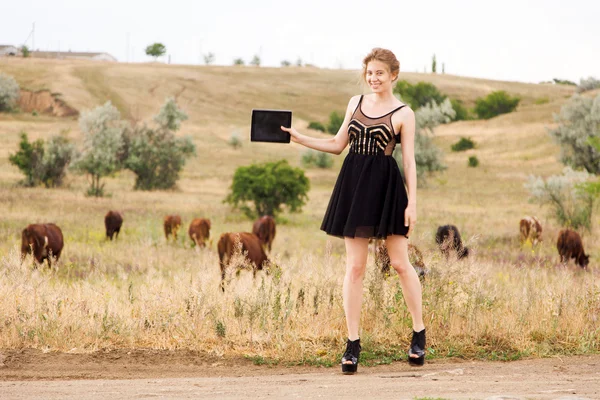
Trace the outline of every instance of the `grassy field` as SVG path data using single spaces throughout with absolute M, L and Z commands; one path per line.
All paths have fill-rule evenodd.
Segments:
M 254 282 L 249 271 L 231 277 L 225 295 L 218 290 L 220 277 L 215 244 L 203 251 L 194 250 L 184 231 L 193 217 L 210 217 L 214 242 L 223 231 L 250 231 L 252 222 L 222 203 L 236 168 L 252 162 L 285 159 L 297 167 L 304 149 L 296 145 L 255 144 L 246 140 L 238 151 L 226 145 L 232 133 L 248 138 L 251 108 L 278 108 L 294 110 L 294 125 L 305 133 L 309 121 L 326 122 L 330 111 L 344 109 L 349 96 L 362 92 L 358 72 L 302 68 L 202 67 L 1 59 L 0 71 L 14 76 L 23 88 L 52 90 L 80 112 L 111 100 L 128 120 L 149 121 L 167 97 L 174 96 L 190 116 L 179 133 L 192 136 L 199 154 L 186 165 L 178 190 L 166 192 L 133 192 L 134 176 L 126 171 L 106 180 L 107 198 L 85 198 L 86 178 L 69 174 L 65 189 L 19 188 L 20 172 L 8 162 L 8 155 L 16 150 L 21 130 L 38 139 L 64 130 L 76 141 L 81 140 L 77 120 L 19 114 L 0 114 L 0 293 L 0 348 L 33 347 L 48 350 L 80 352 L 127 347 L 162 349 L 185 348 L 250 357 L 257 363 L 336 363 L 346 334 L 341 295 L 344 264 L 344 242 L 318 231 L 343 156 L 337 157 L 331 170 L 306 170 L 312 186 L 302 214 L 284 214 L 285 222 L 279 225 L 271 257 L 282 269 L 270 275 L 259 274 Z M 446 153 L 447 171 L 431 177 L 418 194 L 418 225 L 412 242 L 422 249 L 431 272 L 424 283 L 424 310 L 431 356 L 499 359 L 597 352 L 599 348 L 600 281 L 598 275 L 600 220 L 596 214 L 593 231 L 582 239 L 591 259 L 589 271 L 559 265 L 555 244 L 559 227 L 540 206 L 530 204 L 524 184 L 530 174 L 546 176 L 562 171 L 557 148 L 547 133 L 555 114 L 574 91 L 572 87 L 483 80 L 455 76 L 406 73 L 400 79 L 431 81 L 443 92 L 468 104 L 496 89 L 523 97 L 517 112 L 490 120 L 451 123 L 436 129 L 436 142 Z M 382 279 L 369 258 L 363 315 L 364 361 L 372 363 L 389 362 L 402 356 L 409 343 L 410 321 L 396 277 Z M 55 222 L 63 229 L 66 245 L 57 269 L 31 268 L 31 262 L 19 263 L 20 230 L 32 222 Z M 466 262 L 445 261 L 435 249 L 434 236 L 437 225 L 456 224 L 475 254 Z M 544 227 L 543 243 L 538 249 L 522 248 L 518 241 L 518 222 L 523 215 L 538 215 Z M 120 209 L 125 215 L 124 229 L 117 243 L 104 241 L 103 215 L 110 209 Z M 185 223 L 178 242 L 166 244 L 162 231 L 162 216 L 179 212 Z M 478 148 L 461 153 L 450 153 L 450 145 L 464 135 L 476 140 Z M 480 167 L 467 168 L 469 155 L 478 156 Z

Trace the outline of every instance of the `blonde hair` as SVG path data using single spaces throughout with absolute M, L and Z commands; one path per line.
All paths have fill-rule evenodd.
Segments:
M 387 49 L 379 48 L 373 48 L 369 54 L 363 59 L 363 71 L 362 73 L 363 81 L 366 81 L 366 76 L 368 63 L 372 61 L 379 61 L 386 64 L 391 74 L 396 76 L 395 81 L 398 77 L 398 75 L 400 68 L 400 64 L 393 52 Z

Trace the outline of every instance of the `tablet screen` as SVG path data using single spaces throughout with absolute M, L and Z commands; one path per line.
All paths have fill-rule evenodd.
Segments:
M 290 134 L 281 130 L 280 126 L 291 127 L 292 119 L 292 112 L 287 110 L 259 110 L 256 109 L 252 110 L 251 133 L 251 141 L 260 142 L 290 143 Z

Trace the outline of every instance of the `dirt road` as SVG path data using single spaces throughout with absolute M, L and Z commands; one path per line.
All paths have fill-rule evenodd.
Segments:
M 256 366 L 246 360 L 203 356 L 189 352 L 119 351 L 89 354 L 46 354 L 32 350 L 19 351 L 0 351 L 0 399 L 29 399 L 33 398 L 54 399 L 120 399 L 169 398 L 173 399 L 212 398 L 227 399 L 250 398 L 254 399 L 305 398 L 413 399 L 418 398 L 469 399 L 600 399 L 600 355 L 516 361 L 508 363 L 492 362 L 433 361 L 420 368 L 412 368 L 403 363 L 366 368 L 361 366 L 357 375 L 351 376 L 340 375 L 338 368 L 297 367 L 292 368 Z

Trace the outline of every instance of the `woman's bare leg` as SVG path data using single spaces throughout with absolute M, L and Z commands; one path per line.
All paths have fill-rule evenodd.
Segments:
M 416 272 L 410 262 L 408 256 L 408 239 L 403 236 L 397 235 L 387 236 L 386 244 L 392 267 L 395 269 L 399 276 L 404 298 L 412 318 L 413 328 L 414 332 L 419 332 L 425 328 L 422 315 L 422 291 L 420 281 Z
M 362 302 L 363 280 L 365 274 L 368 251 L 368 239 L 362 238 L 351 238 L 345 237 L 346 255 L 346 271 L 343 286 L 343 302 L 347 325 L 348 333 L 348 338 L 353 341 L 359 338 L 359 327 Z

